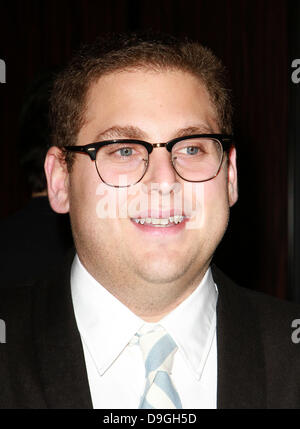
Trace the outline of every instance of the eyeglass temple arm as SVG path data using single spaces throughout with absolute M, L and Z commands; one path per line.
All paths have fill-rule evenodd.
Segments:
M 95 161 L 96 159 L 96 152 L 97 152 L 95 147 L 76 146 L 64 146 L 64 149 L 69 152 L 81 152 L 89 155 L 92 161 Z
M 235 146 L 235 143 L 232 136 L 227 136 L 229 137 L 224 136 L 226 137 L 222 137 L 221 140 L 223 147 L 224 151 L 230 151 L 228 150 Z

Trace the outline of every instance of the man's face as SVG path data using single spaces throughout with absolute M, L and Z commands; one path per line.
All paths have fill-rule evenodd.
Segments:
M 170 153 L 163 147 L 154 149 L 149 157 L 148 169 L 140 185 L 122 189 L 109 187 L 101 182 L 93 163 L 87 155 L 76 154 L 72 170 L 68 178 L 68 199 L 73 232 L 78 255 L 90 273 L 101 283 L 110 289 L 109 283 L 133 285 L 159 285 L 160 289 L 167 285 L 172 296 L 172 284 L 176 284 L 174 292 L 177 296 L 192 285 L 196 286 L 210 263 L 211 258 L 227 227 L 230 206 L 236 201 L 237 195 L 235 151 L 232 150 L 227 164 L 225 158 L 218 176 L 207 182 L 191 184 L 180 178 L 174 170 L 170 161 Z M 145 70 L 114 72 L 101 78 L 90 89 L 87 100 L 86 121 L 78 136 L 78 145 L 116 138 L 136 138 L 153 143 L 166 142 L 178 136 L 200 133 L 219 133 L 214 110 L 205 87 L 191 74 L 180 71 L 166 71 L 158 72 Z M 156 218 L 163 217 L 165 212 L 181 214 L 174 192 L 174 184 L 181 201 L 183 214 L 187 216 L 182 224 L 158 227 L 151 224 L 138 224 L 131 218 L 150 217 L 152 207 Z M 127 214 L 121 218 L 103 218 L 104 201 L 114 203 L 117 210 L 128 206 Z M 149 211 L 141 210 L 132 203 L 138 199 L 135 190 L 147 197 Z M 131 212 L 134 205 L 136 212 Z M 192 211 L 197 207 L 197 213 Z

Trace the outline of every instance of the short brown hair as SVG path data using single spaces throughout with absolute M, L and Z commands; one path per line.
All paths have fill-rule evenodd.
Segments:
M 198 77 L 205 86 L 215 107 L 218 123 L 222 133 L 232 133 L 232 108 L 230 94 L 226 84 L 226 71 L 220 60 L 208 49 L 197 43 L 186 39 L 179 39 L 169 35 L 150 33 L 142 34 L 109 34 L 96 39 L 94 43 L 87 45 L 83 45 L 64 70 L 59 74 L 55 83 L 51 99 L 51 107 L 50 111 L 53 134 L 53 144 L 59 147 L 76 144 L 78 134 L 84 123 L 87 94 L 92 84 L 102 76 L 116 71 L 135 68 L 149 68 L 157 70 L 176 69 L 189 72 Z M 69 167 L 72 159 L 67 156 Z

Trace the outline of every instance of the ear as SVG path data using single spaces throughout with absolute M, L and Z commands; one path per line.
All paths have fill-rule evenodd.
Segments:
M 50 204 L 53 210 L 58 213 L 67 213 L 69 210 L 69 174 L 66 163 L 61 150 L 57 146 L 52 146 L 48 151 L 45 160 L 44 167 L 47 180 L 48 190 L 48 196 Z
M 228 157 L 228 195 L 229 203 L 230 207 L 231 207 L 235 204 L 238 199 L 238 186 L 237 177 L 236 156 L 236 150 L 233 146 L 230 150 Z

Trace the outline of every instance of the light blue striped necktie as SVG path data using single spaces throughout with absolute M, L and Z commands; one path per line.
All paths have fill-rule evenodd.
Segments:
M 170 335 L 159 325 L 149 332 L 145 332 L 145 328 L 142 328 L 136 335 L 138 338 L 140 347 L 145 361 L 146 377 L 146 386 L 139 407 L 145 409 L 175 409 L 182 408 L 181 401 L 170 377 L 172 369 L 174 355 L 178 347 Z

